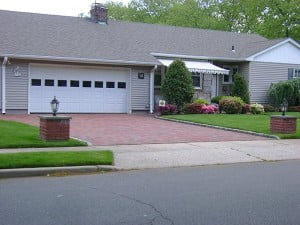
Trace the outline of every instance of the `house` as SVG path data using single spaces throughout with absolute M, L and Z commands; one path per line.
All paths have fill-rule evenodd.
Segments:
M 230 94 L 235 72 L 239 72 L 248 80 L 251 97 L 251 102 L 267 103 L 267 91 L 271 83 L 300 77 L 300 44 L 290 38 L 270 40 L 255 34 L 238 33 L 159 25 L 107 20 L 107 9 L 102 5 L 98 3 L 92 6 L 91 18 L 84 18 L 48 15 L 8 11 L 0 11 L 0 44 L 1 78 L 0 82 L 1 94 L 1 113 L 50 113 L 50 102 L 55 95 L 60 102 L 59 112 L 72 113 L 130 113 L 134 111 L 148 111 L 153 112 L 155 104 L 161 98 L 160 85 L 168 66 L 173 61 L 179 58 L 185 61 L 186 65 L 191 72 L 195 89 L 195 97 L 209 99 L 214 96 Z

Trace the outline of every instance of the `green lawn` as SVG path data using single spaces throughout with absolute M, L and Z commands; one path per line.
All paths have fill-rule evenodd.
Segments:
M 163 117 L 169 118 L 188 121 L 197 123 L 213 125 L 224 127 L 233 128 L 261 133 L 270 134 L 278 136 L 283 139 L 288 138 L 300 138 L 300 112 L 288 112 L 287 115 L 293 115 L 298 117 L 297 124 L 297 132 L 294 134 L 278 134 L 270 132 L 270 115 L 280 115 L 280 113 L 267 113 L 262 115 L 242 114 L 199 114 L 177 115 L 168 115 Z
M 91 165 L 113 165 L 113 153 L 110 151 L 84 151 L 62 152 L 57 152 L 53 151 L 51 152 L 40 152 L 14 153 L 0 154 L 0 169 L 23 168 L 48 167 L 72 166 Z
M 78 146 L 86 146 L 87 144 L 83 142 L 73 139 L 66 141 L 42 141 L 39 136 L 39 128 L 29 125 L 17 122 L 11 121 L 0 120 L 0 148 L 20 148 L 43 147 L 55 147 Z

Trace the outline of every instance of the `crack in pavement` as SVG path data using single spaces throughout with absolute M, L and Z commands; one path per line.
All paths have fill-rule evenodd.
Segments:
M 232 147 L 230 147 L 230 149 L 235 151 L 248 155 L 246 156 L 250 156 L 257 159 L 262 161 L 266 162 L 269 161 L 265 159 L 258 156 L 251 155 L 250 153 L 244 152 L 239 150 Z
M 171 225 L 175 225 L 175 223 L 169 218 L 163 215 L 162 212 L 159 211 L 156 207 L 149 203 L 144 202 L 140 200 L 127 196 L 123 194 L 114 193 L 115 195 L 131 200 L 140 204 L 145 205 L 151 208 L 164 220 L 169 222 L 170 224 Z M 150 221 L 148 221 L 150 222 L 145 224 L 148 224 L 153 225 L 153 223 L 157 217 L 155 217 Z

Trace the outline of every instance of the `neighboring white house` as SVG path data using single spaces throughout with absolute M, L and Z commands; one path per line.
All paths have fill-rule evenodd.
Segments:
M 195 98 L 203 98 L 210 99 L 215 95 L 230 95 L 235 73 L 240 72 L 248 81 L 252 102 L 267 103 L 267 91 L 271 83 L 300 77 L 300 44 L 291 38 L 270 40 L 255 34 L 248 34 L 190 28 L 107 20 L 107 9 L 100 4 L 94 4 L 91 11 L 92 19 L 84 18 L 48 15 L 8 11 L 0 11 L 0 59 L 1 63 L 0 96 L 0 108 L 3 113 L 50 113 L 50 102 L 55 95 L 61 104 L 60 112 L 71 113 L 130 113 L 134 111 L 148 111 L 153 112 L 155 105 L 161 97 L 160 85 L 168 66 L 176 59 L 182 59 L 191 73 L 195 90 Z

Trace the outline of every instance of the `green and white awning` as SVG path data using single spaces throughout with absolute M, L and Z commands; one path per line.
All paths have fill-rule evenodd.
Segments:
M 192 61 L 188 61 L 184 60 L 184 62 L 186 66 L 190 72 L 195 72 L 213 74 L 229 74 L 229 70 L 224 69 L 220 67 L 216 66 L 211 63 L 207 62 Z M 166 59 L 159 59 L 157 60 L 163 64 L 163 65 L 168 67 L 174 60 Z

